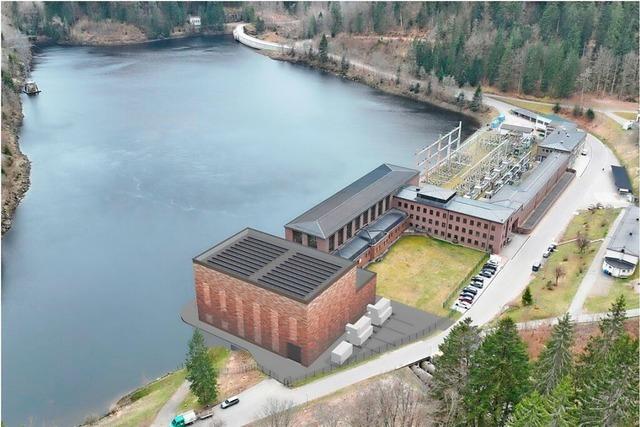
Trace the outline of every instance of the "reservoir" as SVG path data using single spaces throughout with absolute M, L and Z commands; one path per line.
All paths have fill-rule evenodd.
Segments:
M 2 417 L 7 426 L 75 425 L 90 415 L 102 415 L 119 396 L 181 365 L 191 331 L 179 318 L 181 307 L 194 297 L 191 258 L 220 240 L 248 226 L 283 236 L 283 224 L 384 162 L 414 167 L 414 152 L 463 121 L 463 138 L 473 132 L 475 124 L 455 113 L 382 93 L 365 86 L 308 68 L 275 61 L 235 43 L 230 36 L 176 40 L 118 48 L 52 47 L 37 52 L 32 76 L 43 92 L 35 97 L 23 97 L 24 123 L 20 137 L 21 147 L 32 162 L 31 186 L 15 215 L 13 228 L 2 238 Z

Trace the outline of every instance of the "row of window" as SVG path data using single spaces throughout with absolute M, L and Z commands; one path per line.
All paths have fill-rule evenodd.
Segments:
M 444 220 L 441 224 L 438 220 L 434 220 L 426 217 L 416 216 L 410 214 L 410 219 L 415 219 L 418 221 L 432 225 L 446 227 Z M 474 231 L 470 227 L 467 231 L 467 227 L 461 227 L 457 225 L 453 227 L 453 224 L 448 224 L 448 229 L 455 231 L 460 231 L 464 234 L 468 234 L 473 237 Z M 482 238 L 485 239 L 487 238 L 487 232 L 482 233 Z M 475 231 L 475 236 L 480 237 L 480 231 Z M 489 235 L 489 240 L 494 240 L 494 235 Z
M 430 227 L 426 227 L 423 225 L 410 223 L 411 226 L 424 230 L 429 234 L 436 236 L 440 236 L 447 239 L 455 242 L 464 243 L 468 245 L 472 245 L 483 249 L 487 249 L 491 252 L 493 252 L 493 245 L 489 244 L 488 247 L 484 241 L 479 241 L 470 237 L 448 233 L 444 230 L 433 229 Z M 489 240 L 494 240 L 492 235 Z
M 391 196 L 387 196 L 375 204 L 358 216 L 344 227 L 333 235 L 329 237 L 329 253 L 337 247 L 341 246 L 344 242 L 351 238 L 357 231 L 368 224 L 373 221 L 389 209 L 391 204 Z
M 458 223 L 467 224 L 467 222 L 469 226 L 477 226 L 485 229 L 489 229 L 489 223 L 478 220 L 470 219 L 468 220 L 466 217 L 457 215 L 449 214 L 449 220 L 454 221 Z M 416 206 L 412 204 L 405 202 L 401 205 L 406 209 L 412 211 L 417 211 L 417 213 L 429 214 L 430 216 L 434 216 L 434 209 L 424 207 Z M 446 220 L 447 214 L 446 212 L 442 212 L 442 216 L 440 211 L 436 209 L 435 212 L 435 217 L 437 218 L 441 217 Z M 491 232 L 496 230 L 495 224 L 491 224 Z

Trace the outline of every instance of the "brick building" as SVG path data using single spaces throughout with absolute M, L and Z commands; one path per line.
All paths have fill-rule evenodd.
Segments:
M 394 199 L 394 206 L 401 209 L 409 214 L 409 226 L 433 236 L 437 238 L 488 252 L 498 253 L 507 242 L 514 209 L 485 202 L 457 196 L 455 191 L 431 185 L 426 185 L 422 187 L 408 186 L 402 189 Z
M 344 244 L 355 236 L 357 232 L 380 217 L 392 207 L 391 199 L 400 188 L 408 184 L 418 185 L 419 171 L 389 164 L 383 164 L 296 218 L 285 225 L 285 235 L 286 239 L 327 252 L 333 252 L 339 250 Z
M 246 229 L 193 258 L 198 316 L 202 321 L 302 364 L 308 366 L 342 334 L 347 323 L 354 322 L 365 313 L 367 305 L 375 302 L 376 277 L 374 273 L 358 268 L 354 262 L 268 234 L 251 229 Z

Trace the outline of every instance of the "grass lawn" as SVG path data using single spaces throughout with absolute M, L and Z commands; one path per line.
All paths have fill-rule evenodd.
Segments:
M 209 349 L 212 361 L 212 362 L 218 373 L 224 367 L 231 353 L 229 349 L 222 347 L 214 347 Z M 179 407 L 178 413 L 184 412 L 190 409 L 201 409 L 201 406 L 198 404 L 196 396 L 195 397 L 190 390 L 187 395 Z M 218 401 L 220 401 L 228 396 L 222 396 L 218 395 Z
M 377 273 L 377 293 L 381 295 L 427 312 L 442 316 L 450 315 L 451 310 L 442 306 L 453 291 L 454 292 L 487 255 L 482 252 L 424 236 L 404 236 L 395 243 L 380 262 L 370 264 L 368 269 Z
M 523 100 L 509 99 L 504 102 L 526 109 L 542 114 L 553 114 L 553 104 L 548 105 L 546 104 L 540 104 L 533 102 Z
M 614 301 L 621 295 L 624 295 L 626 301 L 627 309 L 634 309 L 640 307 L 640 295 L 634 289 L 634 283 L 637 283 L 640 276 L 640 269 L 636 267 L 636 270 L 631 277 L 623 279 L 614 279 L 613 282 L 606 295 L 590 295 L 585 302 L 584 308 L 586 312 L 597 313 L 604 312 L 609 310 Z
M 143 386 L 121 400 L 123 407 L 118 410 L 116 414 L 101 419 L 89 425 L 104 426 L 131 427 L 144 426 L 150 425 L 159 411 L 184 381 L 186 373 L 185 369 L 180 369 L 160 379 Z
M 575 241 L 559 245 L 557 249 L 546 261 L 529 284 L 529 288 L 532 294 L 534 303 L 530 306 L 523 306 L 520 299 L 512 303 L 512 307 L 503 313 L 502 317 L 510 316 L 516 322 L 521 322 L 558 316 L 567 311 L 577 289 L 593 260 L 598 249 L 603 242 L 592 242 L 581 255 Z M 574 217 L 565 231 L 561 243 L 575 238 L 579 231 L 591 240 L 600 239 L 606 235 L 608 229 L 619 213 L 619 209 L 601 209 L 592 211 L 585 211 Z M 566 274 L 559 278 L 557 287 L 555 283 L 555 270 L 560 266 Z
M 625 111 L 621 111 L 619 112 L 615 112 L 613 113 L 625 119 L 630 120 L 636 120 L 637 113 Z

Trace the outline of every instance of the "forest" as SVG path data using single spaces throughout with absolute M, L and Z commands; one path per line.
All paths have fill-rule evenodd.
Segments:
M 227 19 L 242 19 L 264 26 L 263 15 L 275 12 L 287 15 L 301 24 L 297 38 L 312 38 L 320 35 L 335 36 L 339 33 L 409 38 L 413 40 L 409 61 L 416 76 L 431 74 L 441 80 L 452 75 L 458 85 L 491 86 L 505 92 L 565 98 L 577 93 L 590 93 L 627 100 L 636 100 L 638 96 L 638 2 L 319 2 L 315 3 L 305 2 L 167 2 L 45 2 L 43 9 L 34 3 L 30 11 L 20 10 L 14 2 L 14 20 L 23 31 L 30 34 L 45 34 L 55 41 L 63 40 L 74 23 L 84 17 L 93 20 L 111 20 L 130 24 L 142 29 L 150 39 L 170 36 L 172 29 L 183 24 L 189 14 L 201 16 L 203 27 L 220 31 Z M 242 15 L 225 13 L 230 10 L 242 10 Z M 277 30 L 277 23 L 272 23 L 272 29 Z

